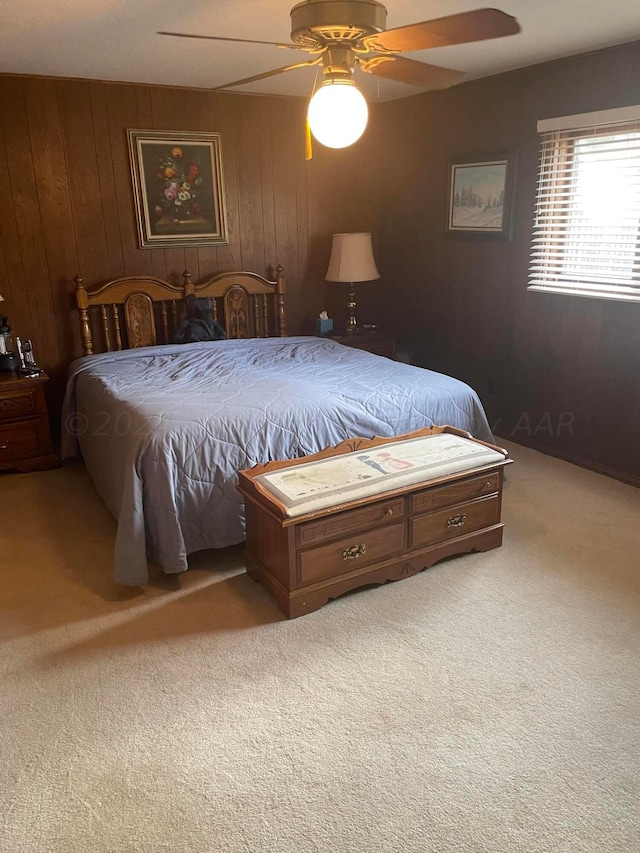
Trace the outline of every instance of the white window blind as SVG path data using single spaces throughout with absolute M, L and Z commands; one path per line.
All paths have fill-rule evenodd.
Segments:
M 542 132 L 537 196 L 529 276 L 529 289 L 629 301 L 640 301 L 640 107 L 569 117 L 551 120 L 538 124 Z

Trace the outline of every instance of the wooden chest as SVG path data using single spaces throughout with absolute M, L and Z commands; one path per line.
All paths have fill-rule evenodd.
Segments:
M 288 517 L 278 500 L 263 490 L 255 480 L 260 475 L 310 461 L 372 448 L 418 436 L 451 433 L 468 438 L 468 434 L 450 427 L 435 427 L 392 439 L 353 439 L 304 459 L 273 462 L 240 472 L 239 487 L 245 498 L 247 531 L 246 563 L 249 576 L 260 581 L 271 591 L 283 613 L 291 618 L 316 610 L 329 600 L 359 586 L 406 578 L 429 567 L 443 558 L 472 551 L 486 551 L 502 544 L 501 506 L 503 467 L 511 461 L 504 450 L 487 445 L 503 457 L 489 466 L 462 471 L 296 517 Z

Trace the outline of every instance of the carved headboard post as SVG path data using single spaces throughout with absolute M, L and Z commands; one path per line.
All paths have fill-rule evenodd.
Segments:
M 184 293 L 185 297 L 191 295 L 195 295 L 195 290 L 194 286 L 192 282 L 190 271 L 186 270 L 183 272 L 184 288 Z
M 283 267 L 279 264 L 276 269 L 277 314 L 277 324 L 279 337 L 287 337 L 285 310 L 284 309 L 284 300 L 286 288 Z
M 81 336 L 83 351 L 84 356 L 93 354 L 93 342 L 88 313 L 89 305 L 87 292 L 84 286 L 82 277 L 78 274 L 74 279 L 76 286 L 75 296 L 80 318 Z

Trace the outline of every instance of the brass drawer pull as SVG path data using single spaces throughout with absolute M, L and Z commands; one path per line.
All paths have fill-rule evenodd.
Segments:
M 343 560 L 349 560 L 356 559 L 360 556 L 366 554 L 366 546 L 363 542 L 363 544 L 353 545 L 343 550 L 342 554 Z
M 463 526 L 466 522 L 467 517 L 466 514 L 457 514 L 447 519 L 447 528 Z
M 9 444 L 6 442 L 2 442 L 4 443 L 0 443 L 0 450 L 6 450 L 9 448 Z
M 391 517 L 393 514 L 393 508 L 389 508 L 385 510 L 383 514 L 386 517 Z

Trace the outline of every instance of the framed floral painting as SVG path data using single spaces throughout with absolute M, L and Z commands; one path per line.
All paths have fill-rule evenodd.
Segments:
M 219 133 L 143 130 L 128 130 L 129 147 L 140 244 L 142 248 L 208 245 L 223 245 L 228 243 L 222 170 L 221 138 Z

